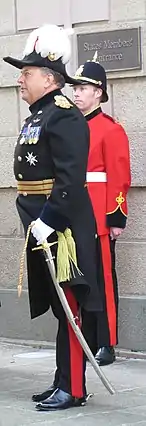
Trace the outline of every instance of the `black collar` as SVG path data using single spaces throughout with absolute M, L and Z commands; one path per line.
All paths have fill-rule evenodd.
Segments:
M 52 102 L 54 98 L 54 96 L 58 95 L 62 95 L 63 96 L 61 91 L 58 89 L 54 90 L 52 92 L 48 93 L 41 98 L 39 99 L 31 105 L 30 105 L 29 109 L 31 113 L 37 112 L 39 110 L 46 105 Z
M 101 107 L 97 107 L 97 108 L 90 112 L 85 115 L 86 120 L 89 121 L 102 112 L 102 111 Z

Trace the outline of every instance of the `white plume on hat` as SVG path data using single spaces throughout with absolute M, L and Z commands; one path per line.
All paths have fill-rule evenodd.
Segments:
M 55 25 L 48 24 L 38 28 L 31 32 L 27 40 L 25 48 L 23 54 L 28 55 L 32 53 L 35 49 L 37 54 L 39 54 L 44 58 L 50 55 L 54 55 L 54 60 L 61 58 L 63 64 L 66 64 L 69 60 L 71 56 L 71 43 L 68 35 L 74 34 L 72 29 L 64 29 L 59 27 Z

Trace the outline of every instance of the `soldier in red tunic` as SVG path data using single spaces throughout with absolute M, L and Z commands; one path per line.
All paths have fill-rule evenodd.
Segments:
M 126 225 L 127 213 L 127 203 L 126 198 L 128 190 L 130 186 L 130 171 L 129 148 L 128 138 L 122 126 L 111 117 L 103 113 L 100 104 L 108 101 L 106 75 L 104 68 L 98 63 L 95 57 L 92 61 L 88 61 L 78 69 L 75 76 L 76 82 L 73 87 L 74 97 L 74 101 L 86 118 L 90 131 L 90 147 L 87 172 L 87 184 L 92 203 L 96 221 L 97 231 L 97 263 L 99 283 L 104 306 L 104 311 L 96 314 L 88 313 L 84 315 L 83 321 L 84 333 L 90 347 L 95 355 L 99 365 L 104 365 L 112 363 L 115 359 L 115 354 L 114 347 L 118 341 L 118 293 L 117 280 L 115 268 L 115 243 L 118 236 L 120 236 Z M 80 85 L 76 85 L 76 83 L 80 81 Z

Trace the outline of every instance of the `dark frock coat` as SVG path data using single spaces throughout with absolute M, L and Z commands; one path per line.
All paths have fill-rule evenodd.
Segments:
M 89 133 L 87 124 L 84 117 L 71 101 L 64 97 L 60 90 L 55 90 L 37 101 L 30 107 L 31 114 L 26 120 L 22 127 L 15 150 L 14 159 L 14 173 L 17 181 L 37 181 L 54 178 L 54 182 L 51 194 L 48 198 L 46 195 L 29 195 L 25 192 L 17 197 L 16 203 L 18 211 L 26 233 L 28 226 L 32 220 L 39 218 L 56 231 L 63 232 L 68 226 L 71 230 L 76 243 L 78 263 L 78 265 L 83 274 L 82 276 L 76 272 L 75 277 L 67 284 L 70 285 L 79 303 L 85 310 L 92 311 L 97 311 L 102 309 L 97 279 L 96 254 L 96 228 L 94 216 L 85 181 L 89 146 Z M 36 241 L 31 234 L 29 241 L 27 252 L 28 285 L 31 317 L 34 318 L 44 313 L 49 309 L 51 302 L 51 297 L 50 290 L 52 283 L 42 251 L 32 251 L 32 247 L 36 246 Z M 49 241 L 56 241 L 56 234 L 55 232 L 49 237 Z M 55 245 L 53 250 L 57 251 Z M 61 283 L 62 287 L 66 283 Z

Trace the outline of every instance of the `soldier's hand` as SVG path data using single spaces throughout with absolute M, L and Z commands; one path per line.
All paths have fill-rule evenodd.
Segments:
M 111 240 L 117 239 L 121 234 L 123 230 L 122 228 L 115 227 L 111 227 L 110 230 L 110 234 Z
M 37 245 L 39 245 L 43 243 L 49 236 L 50 235 L 54 232 L 54 229 L 49 226 L 43 222 L 39 217 L 37 220 L 32 223 L 32 226 L 31 231 L 34 237 L 37 241 Z

